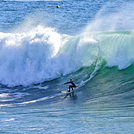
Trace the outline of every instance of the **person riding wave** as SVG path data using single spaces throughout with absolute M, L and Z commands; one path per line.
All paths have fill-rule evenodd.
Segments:
M 73 79 L 70 79 L 70 81 L 63 84 L 67 84 L 69 83 L 73 84 L 69 86 L 69 88 L 68 92 L 70 92 L 71 87 L 73 91 L 74 90 L 73 87 L 76 87 L 75 82 L 74 84 Z

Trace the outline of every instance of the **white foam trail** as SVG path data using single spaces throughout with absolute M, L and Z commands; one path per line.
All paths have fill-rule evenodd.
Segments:
M 5 98 L 9 97 L 9 93 L 2 93 L 1 95 L 0 93 L 0 98 Z
M 0 104 L 0 108 L 3 107 L 12 107 L 14 105 L 12 104 Z
M 89 78 L 87 80 L 83 81 L 81 81 L 81 82 L 78 87 L 78 88 L 83 86 L 89 81 L 96 75 L 96 73 L 100 68 L 101 61 L 98 60 L 98 61 L 94 70 L 91 74 Z
M 43 87 L 42 88 L 40 84 L 39 86 L 35 86 L 32 88 L 44 89 L 45 90 L 49 88 L 49 86 L 48 85 Z
M 11 119 L 3 119 L 0 121 L 4 122 L 13 121 L 16 119 L 12 118 L 9 118 Z
M 15 103 L 19 105 L 24 105 L 32 103 L 34 103 L 42 101 L 49 99 L 51 99 L 59 95 L 57 93 L 57 95 L 45 97 L 40 98 L 35 100 L 27 101 L 20 103 Z

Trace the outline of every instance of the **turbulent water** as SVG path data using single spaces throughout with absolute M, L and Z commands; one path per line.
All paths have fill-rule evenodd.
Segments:
M 131 1 L 111 1 L 103 0 L 78 1 L 1 1 L 0 4 L 0 65 L 0 133 L 9 133 L 13 134 L 26 133 L 68 133 L 74 133 L 117 134 L 134 134 L 134 30 L 134 2 L 130 0 Z M 69 85 L 64 85 L 64 83 L 69 81 L 71 77 L 77 86 L 72 96 L 66 96 L 60 91 L 66 91 Z M 55 8 L 58 4 L 61 8 Z

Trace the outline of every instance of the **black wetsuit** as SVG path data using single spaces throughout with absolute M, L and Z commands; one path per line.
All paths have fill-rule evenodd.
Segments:
M 66 83 L 66 84 L 70 83 L 73 84 L 69 86 L 69 91 L 70 93 L 70 89 L 71 87 L 73 91 L 73 87 L 76 87 L 75 83 L 72 81 Z

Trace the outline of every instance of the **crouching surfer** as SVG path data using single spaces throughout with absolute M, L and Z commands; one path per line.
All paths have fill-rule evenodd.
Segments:
M 70 79 L 70 81 L 63 84 L 67 84 L 71 83 L 72 85 L 69 86 L 69 88 L 68 92 L 70 92 L 71 87 L 73 92 L 74 89 L 72 88 L 76 87 L 75 82 L 74 84 L 73 79 Z

